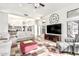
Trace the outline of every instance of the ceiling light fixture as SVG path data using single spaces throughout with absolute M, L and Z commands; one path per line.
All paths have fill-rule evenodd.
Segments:
M 37 8 L 41 7 L 40 6 L 44 7 L 45 5 L 41 3 L 34 3 L 34 7 Z
M 40 6 L 39 3 L 34 3 L 35 8 L 38 8 Z

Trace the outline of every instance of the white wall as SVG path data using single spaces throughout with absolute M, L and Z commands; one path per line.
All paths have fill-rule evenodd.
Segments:
M 7 34 L 8 30 L 8 14 L 0 12 L 0 33 L 2 33 L 6 32 Z
M 67 36 L 67 22 L 65 21 L 69 21 L 73 19 L 74 20 L 78 20 L 78 17 L 75 18 L 77 19 L 73 18 L 68 19 L 67 16 L 67 11 L 73 10 L 74 9 L 79 8 L 79 5 L 76 4 L 76 5 L 69 6 L 60 10 L 54 12 L 51 14 L 55 13 L 59 14 L 59 23 L 62 23 L 62 38 L 61 36 L 63 42 L 64 40 Z M 52 14 L 49 15 L 43 18 L 46 20 L 46 25 L 47 25 L 51 24 L 49 22 L 49 16 Z

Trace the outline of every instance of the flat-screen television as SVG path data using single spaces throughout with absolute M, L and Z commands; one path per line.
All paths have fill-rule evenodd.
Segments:
M 61 24 L 55 24 L 51 25 L 47 25 L 47 33 L 56 34 L 61 34 Z

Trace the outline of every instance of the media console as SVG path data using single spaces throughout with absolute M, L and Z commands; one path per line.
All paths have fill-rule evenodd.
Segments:
M 54 42 L 61 41 L 61 36 L 55 35 L 45 34 L 44 38 L 47 40 L 53 41 Z

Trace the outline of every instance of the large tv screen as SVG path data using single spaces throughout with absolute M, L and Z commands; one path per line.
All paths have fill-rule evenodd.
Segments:
M 51 25 L 47 25 L 47 33 L 56 34 L 61 34 L 61 24 L 55 24 Z

